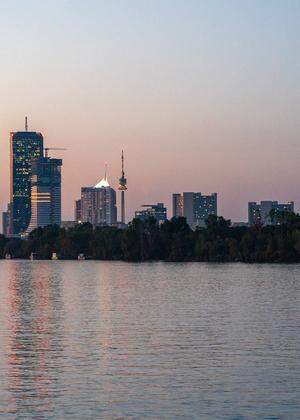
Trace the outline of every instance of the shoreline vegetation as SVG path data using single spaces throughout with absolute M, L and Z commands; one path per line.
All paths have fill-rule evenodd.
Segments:
M 226 220 L 222 217 L 210 216 L 207 221 L 205 228 L 197 228 L 194 232 L 188 225 L 185 218 L 174 218 L 158 225 L 153 217 L 143 221 L 135 219 L 124 229 L 106 226 L 93 228 L 90 223 L 80 224 L 67 230 L 56 225 L 39 228 L 30 233 L 28 239 L 7 238 L 0 234 L 0 258 L 8 257 L 28 260 L 33 253 L 39 259 L 51 259 L 54 252 L 59 260 L 78 259 L 79 254 L 88 259 L 103 260 L 119 260 L 135 262 L 150 261 L 195 261 L 204 262 L 289 263 L 300 262 L 300 215 L 292 213 L 281 214 L 281 222 L 275 225 L 244 227 L 232 227 L 230 220 Z

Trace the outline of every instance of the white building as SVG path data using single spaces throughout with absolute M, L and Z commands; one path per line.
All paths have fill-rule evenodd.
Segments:
M 104 178 L 98 183 L 93 187 L 81 187 L 81 222 L 89 222 L 94 226 L 111 225 L 115 224 L 117 221 L 116 192 L 113 188 L 111 188 L 108 182 L 106 174 L 105 174 Z

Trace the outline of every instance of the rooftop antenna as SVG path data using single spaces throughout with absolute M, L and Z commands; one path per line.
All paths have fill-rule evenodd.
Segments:
M 26 115 L 25 117 L 25 129 L 26 133 L 28 130 L 28 119 Z

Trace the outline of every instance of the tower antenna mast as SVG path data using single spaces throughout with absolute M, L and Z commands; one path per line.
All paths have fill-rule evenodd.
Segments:
M 25 117 L 25 129 L 26 133 L 28 130 L 28 119 L 26 115 Z
M 119 186 L 118 188 L 121 192 L 121 220 L 122 224 L 125 224 L 125 192 L 127 189 L 127 179 L 125 178 L 124 165 L 124 153 L 122 149 L 121 159 L 122 169 L 121 176 L 119 180 Z

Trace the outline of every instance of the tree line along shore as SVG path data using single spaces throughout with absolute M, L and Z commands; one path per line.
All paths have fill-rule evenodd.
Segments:
M 300 262 L 300 214 L 289 213 L 283 215 L 279 223 L 275 225 L 246 227 L 248 226 L 232 227 L 230 221 L 221 217 L 213 216 L 209 217 L 204 228 L 191 229 L 184 218 L 174 218 L 158 225 L 153 217 L 143 221 L 135 219 L 123 229 L 107 226 L 94 228 L 89 224 L 80 224 L 72 228 L 66 229 L 53 225 L 34 230 L 26 239 L 10 238 L 0 235 L 0 257 L 26 259 L 34 254 L 37 259 L 51 259 L 53 252 L 60 259 L 78 259 L 79 254 L 85 258 L 100 260 L 147 261 L 166 261 L 241 262 L 252 263 L 256 262 L 285 263 Z

